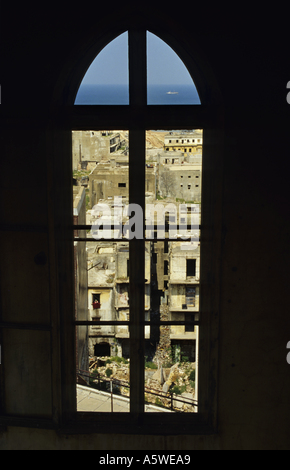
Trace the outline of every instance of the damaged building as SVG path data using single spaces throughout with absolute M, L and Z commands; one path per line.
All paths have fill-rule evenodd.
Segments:
M 75 285 L 75 320 L 86 321 L 88 320 L 88 302 L 87 300 L 88 284 L 87 261 L 86 244 L 77 240 L 80 237 L 85 237 L 86 231 L 84 230 L 75 230 L 74 251 L 74 263 Z M 84 370 L 88 370 L 89 359 L 88 356 L 88 330 L 86 326 L 77 327 L 76 334 L 76 359 L 77 369 Z M 73 186 L 73 211 L 74 225 L 84 225 L 86 222 L 86 206 L 85 189 L 81 186 Z
M 177 236 L 177 241 L 154 241 L 154 253 L 152 257 L 152 271 L 156 277 L 152 285 L 152 294 L 156 315 L 166 321 L 173 321 L 190 322 L 198 320 L 197 314 L 199 310 L 200 258 L 200 243 L 196 241 L 179 241 Z M 195 325 L 173 325 L 169 328 L 160 328 L 159 348 L 175 349 L 177 361 L 187 357 L 190 361 L 196 361 L 196 350 L 197 330 Z M 187 225 L 189 235 L 199 240 L 200 208 L 199 204 L 185 204 L 180 206 L 177 215 L 178 220 Z M 176 224 L 168 214 L 167 219 L 165 239 L 171 232 L 172 224 Z
M 200 257 L 200 248 L 198 244 L 193 244 L 190 242 L 170 242 L 169 255 L 170 263 L 168 285 L 168 302 L 171 321 L 196 321 L 196 316 L 195 312 L 199 312 L 199 289 Z M 171 344 L 177 346 L 180 352 L 183 356 L 188 357 L 190 361 L 195 361 L 196 357 L 196 327 L 189 325 L 181 325 L 179 326 L 171 326 L 170 336 Z
M 164 151 L 181 151 L 185 154 L 190 154 L 201 153 L 202 149 L 203 141 L 202 130 L 194 130 L 196 131 L 188 132 L 181 131 L 179 132 L 173 131 L 168 134 L 164 137 Z
M 109 321 L 129 321 L 130 317 L 129 312 L 129 246 L 128 242 L 113 243 L 107 242 L 87 242 L 88 278 L 88 294 L 89 320 L 96 323 L 89 328 L 89 352 L 90 356 L 112 356 L 129 357 L 129 326 L 119 325 L 102 326 L 100 322 Z M 145 267 L 146 279 L 144 309 L 146 321 L 150 321 L 150 307 L 151 249 L 151 242 L 146 242 Z M 150 339 L 150 326 L 145 326 L 145 338 Z
M 126 152 L 127 145 L 127 141 L 126 137 L 128 137 L 126 133 L 119 131 L 72 131 L 73 170 L 86 169 L 91 170 L 95 165 L 95 164 L 103 160 L 107 160 L 111 154 L 121 149 Z
M 173 152 L 164 153 L 160 159 L 159 170 L 159 189 L 161 197 L 174 197 L 178 196 L 179 199 L 189 202 L 201 203 L 202 160 L 202 155 L 193 155 L 189 157 L 182 155 L 175 157 Z
M 129 171 L 128 160 L 126 164 L 119 165 L 115 158 L 105 163 L 103 162 L 98 164 L 91 173 L 89 177 L 90 199 L 91 208 L 101 200 L 105 200 L 112 201 L 116 195 L 125 199 L 128 198 L 129 180 Z M 156 176 L 155 167 L 146 168 L 146 193 L 155 198 L 156 190 Z

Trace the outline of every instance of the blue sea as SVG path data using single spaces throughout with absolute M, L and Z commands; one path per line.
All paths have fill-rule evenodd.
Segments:
M 75 102 L 76 105 L 129 105 L 129 92 L 128 85 L 81 85 L 78 92 Z M 200 104 L 199 96 L 194 85 L 148 85 L 147 96 L 148 96 L 147 101 L 149 105 L 179 105 Z

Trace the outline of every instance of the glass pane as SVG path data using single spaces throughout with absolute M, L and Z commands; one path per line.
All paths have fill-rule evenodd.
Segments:
M 119 130 L 113 131 L 99 131 L 93 130 L 89 131 L 72 131 L 72 138 L 73 197 L 74 225 L 91 225 L 103 215 L 103 221 L 109 217 L 108 210 L 103 214 L 102 207 L 98 207 L 93 211 L 94 206 L 98 204 L 107 204 L 111 210 L 115 207 L 119 206 L 119 213 L 121 212 L 120 205 L 123 207 L 128 200 L 129 194 L 128 181 L 129 183 L 128 154 L 129 150 L 128 131 Z M 114 234 L 108 232 L 106 238 L 113 238 Z M 117 209 L 116 208 L 115 213 L 117 217 Z M 83 237 L 84 233 L 78 235 Z M 117 202 L 114 198 L 118 198 Z
M 76 389 L 77 397 L 77 411 L 96 412 L 129 412 L 130 388 L 130 364 L 129 357 L 130 353 L 129 340 L 129 335 L 124 335 L 124 333 L 116 334 L 118 327 L 107 327 L 101 326 L 98 332 L 91 328 L 89 338 L 89 351 L 93 353 L 89 357 L 89 366 L 87 371 L 81 370 L 77 370 L 77 385 Z M 106 332 L 110 331 L 107 337 Z M 77 327 L 78 330 L 83 327 Z
M 199 95 L 192 79 L 184 64 L 175 52 L 163 41 L 152 33 L 147 32 L 147 88 L 148 98 L 147 100 L 149 105 L 177 105 L 200 104 Z
M 84 77 L 77 94 L 75 102 L 76 105 L 129 105 L 128 54 L 128 33 L 126 32 L 118 37 L 106 46 L 97 56 L 88 69 Z
M 88 321 L 93 323 L 89 325 L 78 325 L 76 329 L 77 371 L 77 395 L 78 411 L 111 412 L 113 404 L 113 412 L 122 412 L 129 411 L 129 373 L 130 339 L 129 326 L 119 322 L 129 322 L 129 242 L 122 236 L 126 232 L 123 227 L 127 220 L 127 208 L 129 193 L 128 183 L 129 179 L 128 166 L 128 131 L 78 131 L 72 133 L 73 153 L 73 200 L 74 224 L 86 226 L 74 231 L 75 301 L 75 317 L 77 321 Z M 111 238 L 116 238 L 120 242 L 113 242 Z M 104 325 L 107 321 L 115 324 Z
M 145 364 L 145 411 L 189 412 L 197 412 L 197 352 L 196 350 L 198 330 L 198 326 L 189 327 L 194 331 L 189 332 L 186 326 L 153 326 L 150 328 L 155 330 L 155 338 L 159 337 L 154 358 L 146 357 Z
M 77 326 L 76 331 L 77 363 L 77 383 L 83 387 L 77 387 L 78 398 L 91 399 L 90 404 L 97 409 L 89 409 L 84 400 L 78 411 L 88 411 L 108 412 L 111 402 L 107 393 L 111 393 L 110 385 L 112 382 L 113 394 L 129 397 L 129 377 L 130 337 L 129 326 L 119 323 L 130 321 L 129 306 L 129 242 L 114 243 L 98 241 L 78 241 L 74 244 L 85 248 L 86 270 L 82 275 L 87 276 L 87 285 L 80 284 L 81 274 L 81 268 L 75 272 L 76 286 L 75 300 L 76 304 L 76 319 L 84 321 L 83 313 L 87 305 L 86 320 L 94 324 Z M 114 401 L 114 411 L 128 411 L 129 401 L 113 397 L 116 403 Z M 79 266 L 79 258 L 75 249 L 75 266 Z M 87 387 L 97 388 L 100 392 L 91 393 Z M 114 322 L 106 326 L 105 322 Z
M 199 320 L 200 277 L 200 227 L 201 205 L 202 157 L 203 130 L 172 131 L 168 132 L 160 131 L 146 131 L 146 233 L 147 243 L 151 240 L 151 318 L 150 339 L 147 344 L 145 370 L 145 396 L 147 402 L 178 412 L 197 412 L 198 348 L 198 326 L 191 323 Z M 159 321 L 180 322 L 182 324 L 159 326 L 153 324 Z M 155 180 L 155 185 L 150 183 Z

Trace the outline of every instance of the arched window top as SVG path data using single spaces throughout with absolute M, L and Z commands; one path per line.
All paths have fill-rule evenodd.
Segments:
M 76 98 L 75 104 L 80 105 L 129 105 L 129 78 L 128 47 L 128 32 L 122 34 L 112 41 L 99 53 L 91 64 L 86 73 L 79 88 Z
M 200 104 L 199 96 L 194 83 L 185 65 L 171 47 L 154 34 L 147 32 L 147 101 L 149 105 L 160 104 Z
M 129 70 L 128 47 L 128 32 L 125 32 L 109 43 L 97 56 L 91 64 L 84 77 L 77 93 L 75 104 L 80 105 L 129 105 Z M 199 96 L 194 83 L 185 65 L 173 49 L 157 36 L 147 31 L 147 105 L 200 104 Z

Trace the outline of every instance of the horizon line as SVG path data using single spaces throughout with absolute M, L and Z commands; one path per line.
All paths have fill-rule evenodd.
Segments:
M 155 83 L 147 83 L 147 86 L 164 86 L 168 87 L 187 86 L 193 86 L 197 92 L 195 85 L 193 84 L 184 83 L 174 84 Z M 126 85 L 129 89 L 129 84 L 127 83 L 86 83 L 82 83 L 79 88 L 79 91 L 82 86 L 91 85 L 110 86 L 124 86 Z

